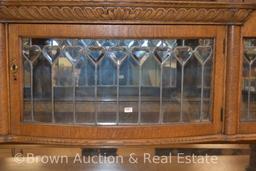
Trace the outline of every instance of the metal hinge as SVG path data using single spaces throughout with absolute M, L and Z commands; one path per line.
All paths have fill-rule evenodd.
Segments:
M 223 53 L 225 56 L 226 48 L 226 39 L 223 39 Z
M 224 110 L 222 106 L 220 113 L 221 116 L 220 117 L 222 123 L 224 119 Z

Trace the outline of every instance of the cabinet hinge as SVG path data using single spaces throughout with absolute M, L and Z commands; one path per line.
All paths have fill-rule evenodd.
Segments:
M 221 116 L 220 117 L 222 123 L 224 119 L 224 109 L 222 107 L 220 113 Z
M 226 39 L 223 39 L 223 53 L 225 56 L 226 48 Z

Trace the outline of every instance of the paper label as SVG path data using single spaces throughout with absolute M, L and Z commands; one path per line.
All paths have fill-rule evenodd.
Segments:
M 125 107 L 124 109 L 124 113 L 132 113 L 133 112 L 133 108 L 131 107 Z

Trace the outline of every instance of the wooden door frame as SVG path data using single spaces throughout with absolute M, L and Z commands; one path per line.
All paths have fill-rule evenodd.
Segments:
M 256 38 L 256 25 L 255 21 L 256 17 L 256 12 L 254 12 L 250 17 L 250 18 L 241 29 L 241 39 L 240 44 L 241 48 L 240 55 L 239 61 L 240 59 L 239 76 L 239 85 L 238 96 L 239 102 L 238 104 L 239 108 L 238 112 L 239 112 L 237 119 L 238 125 L 237 129 L 239 134 L 256 134 L 256 121 L 252 122 L 248 121 L 249 122 L 242 122 L 240 121 L 241 105 L 241 100 L 242 96 L 241 92 L 242 88 L 242 83 L 243 75 L 242 77 L 243 65 L 243 59 L 244 54 L 243 52 L 244 48 L 244 44 L 243 42 L 244 38 Z
M 12 79 L 13 75 L 10 75 L 11 123 L 11 135 L 16 136 L 21 142 L 23 136 L 25 141 L 29 137 L 32 142 L 37 140 L 31 137 L 40 137 L 40 139 L 61 139 L 68 139 L 73 142 L 79 139 L 85 144 L 96 143 L 95 140 L 100 140 L 106 144 L 108 144 L 125 141 L 129 144 L 153 144 L 157 142 L 161 143 L 169 143 L 168 139 L 189 137 L 188 139 L 194 136 L 198 140 L 204 141 L 208 138 L 211 139 L 222 133 L 221 112 L 223 104 L 224 70 L 225 59 L 223 49 L 225 37 L 225 26 L 205 26 L 165 25 L 67 25 L 61 24 L 57 25 L 49 24 L 10 24 L 9 29 L 9 48 L 10 60 L 18 65 L 19 70 L 15 76 L 16 80 Z M 87 38 L 139 38 L 206 38 L 214 37 L 216 41 L 213 75 L 213 92 L 212 123 L 199 123 L 181 124 L 164 125 L 122 126 L 97 126 L 99 127 L 87 126 L 61 125 L 26 123 L 22 123 L 21 119 L 23 100 L 23 71 L 23 67 L 21 61 L 21 37 L 43 37 L 76 38 L 80 37 Z M 201 139 L 197 136 L 203 136 Z M 187 141 L 185 138 L 183 141 Z
M 9 100 L 8 96 L 9 96 L 8 71 L 8 53 L 7 49 L 8 49 L 7 37 L 8 33 L 8 29 L 7 24 L 0 24 L 0 74 L 1 72 L 0 77 L 0 135 L 8 135 L 9 131 L 9 127 L 10 119 L 9 121 L 10 116 L 9 109 Z

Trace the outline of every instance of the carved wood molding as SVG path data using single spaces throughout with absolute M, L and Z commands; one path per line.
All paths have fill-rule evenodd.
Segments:
M 72 139 L 50 138 L 39 137 L 23 136 L 9 136 L 8 140 L 9 140 L 10 143 L 30 143 L 41 144 L 72 145 L 79 145 L 100 146 L 102 145 L 107 146 L 126 146 L 151 145 L 162 145 L 175 144 L 188 143 L 219 142 L 224 139 L 222 135 L 212 135 L 210 136 L 189 137 L 173 138 L 151 139 L 133 139 L 129 140 L 123 139 L 111 140 L 107 140 L 103 139 L 103 140 Z
M 132 146 L 151 145 L 155 145 L 159 146 L 163 145 L 187 143 L 210 143 L 219 142 L 230 143 L 239 141 L 240 142 L 247 142 L 245 143 L 255 142 L 256 136 L 256 134 L 239 134 L 230 136 L 226 135 L 214 135 L 202 136 L 188 137 L 172 138 L 150 139 L 134 139 L 126 140 L 128 139 L 108 140 L 84 139 L 74 139 L 52 138 L 43 137 L 21 136 L 0 136 L 0 143 L 27 143 L 32 144 L 65 145 L 78 145 L 101 146 L 101 145 L 108 146 Z
M 43 1 L 40 2 L 23 0 L 19 1 L 11 0 L 13 1 L 4 1 L 0 2 L 0 21 L 5 22 L 27 22 L 40 23 L 44 22 L 55 23 L 131 23 L 150 23 L 154 24 L 161 23 L 185 23 L 228 24 L 240 24 L 244 22 L 255 7 L 255 4 L 236 4 L 214 3 L 177 2 L 157 1 L 149 2 L 145 1 L 139 2 L 134 1 L 118 3 L 117 2 L 99 1 L 94 2 L 85 0 L 79 1 Z

